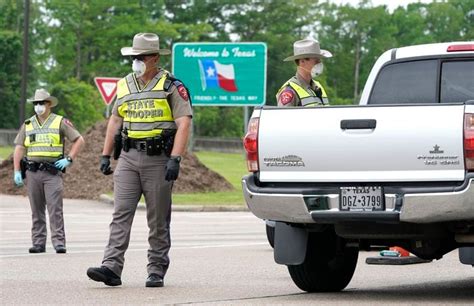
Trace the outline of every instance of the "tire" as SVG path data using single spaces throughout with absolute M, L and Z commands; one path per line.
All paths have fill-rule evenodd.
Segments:
M 274 248 L 274 243 L 275 231 L 275 227 L 269 226 L 267 223 L 266 225 L 266 231 L 267 239 L 271 247 Z
M 349 283 L 352 278 L 357 263 L 359 248 L 349 248 L 345 247 L 345 241 L 336 235 L 333 228 L 319 233 L 310 233 L 308 243 L 305 260 L 301 265 L 288 265 L 288 269 L 291 277 L 294 282 L 301 290 L 309 292 L 335 292 L 343 290 Z

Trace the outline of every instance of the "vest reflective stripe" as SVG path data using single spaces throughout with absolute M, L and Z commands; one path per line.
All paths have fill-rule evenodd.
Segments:
M 25 124 L 25 139 L 24 144 L 27 149 L 27 157 L 60 157 L 63 153 L 63 145 L 60 133 L 60 125 L 63 117 L 55 114 L 50 114 L 50 115 L 41 127 L 35 115 L 26 122 L 30 122 Z
M 132 122 L 130 125 L 131 130 L 138 131 L 146 131 L 158 129 L 176 129 L 177 127 L 174 121 L 170 121 L 172 122 L 160 122 L 146 123 Z
M 132 101 L 136 101 L 144 99 L 166 99 L 167 95 L 164 91 L 160 92 L 161 91 L 149 91 L 147 92 L 141 92 L 134 94 L 130 94 L 123 97 L 117 100 L 117 103 L 123 104 L 125 102 Z
M 49 134 L 47 133 L 55 134 L 59 134 L 59 129 L 45 128 L 38 128 L 40 129 L 29 130 L 31 131 L 26 131 L 26 136 L 30 136 L 30 135 L 38 133 L 43 134 Z
M 46 152 L 50 153 L 53 152 L 57 152 L 61 153 L 57 156 L 51 156 L 53 157 L 57 157 L 62 154 L 63 150 L 61 145 L 61 147 L 57 147 L 51 146 L 53 147 L 43 146 L 45 147 L 30 146 L 28 149 L 28 153 L 41 153 Z M 46 156 L 44 155 L 28 154 L 28 156 Z
M 164 90 L 164 84 L 168 76 L 168 72 L 160 73 L 146 85 L 142 91 L 139 90 L 137 82 L 133 74 L 130 74 L 125 78 L 119 81 L 117 93 L 118 112 L 123 118 L 124 126 L 127 130 L 128 137 L 136 139 L 154 137 L 161 134 L 164 129 L 177 129 L 167 98 L 167 94 Z

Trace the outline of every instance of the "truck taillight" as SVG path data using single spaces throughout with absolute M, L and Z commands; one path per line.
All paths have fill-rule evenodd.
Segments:
M 247 159 L 247 163 L 248 171 L 255 172 L 259 170 L 258 163 L 258 132 L 259 118 L 251 118 L 248 125 L 248 129 L 246 134 L 243 140 L 243 144 L 246 151 Z
M 465 161 L 466 169 L 469 171 L 474 171 L 474 114 L 465 114 L 464 127 L 464 149 Z

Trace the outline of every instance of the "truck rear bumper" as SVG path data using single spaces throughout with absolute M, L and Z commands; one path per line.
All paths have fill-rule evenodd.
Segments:
M 288 190 L 260 187 L 255 185 L 253 175 L 248 175 L 242 179 L 242 187 L 247 206 L 256 216 L 263 219 L 296 223 L 332 223 L 350 221 L 406 222 L 415 223 L 427 223 L 463 220 L 474 220 L 474 174 L 469 178 L 458 188 L 447 191 L 446 188 L 430 188 L 428 192 L 423 192 L 419 189 L 405 189 L 399 193 L 385 193 L 385 202 L 386 206 L 384 211 L 339 211 L 339 194 L 335 192 L 326 193 L 319 191 L 313 194 L 307 190 L 298 192 L 295 188 Z

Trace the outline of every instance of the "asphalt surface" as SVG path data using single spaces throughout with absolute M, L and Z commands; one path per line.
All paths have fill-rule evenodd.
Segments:
M 284 303 L 299 304 L 317 303 L 322 304 L 474 304 L 474 268 L 459 263 L 457 251 L 447 254 L 443 259 L 430 263 L 402 266 L 365 265 L 365 257 L 377 255 L 375 252 L 361 252 L 357 269 L 351 282 L 343 293 L 307 294 L 298 289 L 293 283 L 285 267 L 274 263 L 272 250 L 267 244 L 263 222 L 248 212 L 172 212 L 172 247 L 170 252 L 171 264 L 166 277 L 164 288 L 145 288 L 146 270 L 147 231 L 145 210 L 137 210 L 122 278 L 123 286 L 111 287 L 89 280 L 86 274 L 87 267 L 100 265 L 108 234 L 108 225 L 111 219 L 112 207 L 99 201 L 65 200 L 65 218 L 68 254 L 55 254 L 48 237 L 47 252 L 42 254 L 28 254 L 28 249 L 31 245 L 30 237 L 31 215 L 28 200 L 24 197 L 0 195 L 0 300 L 2 305 L 23 304 L 86 304 L 90 305 L 133 304 L 280 304 Z

